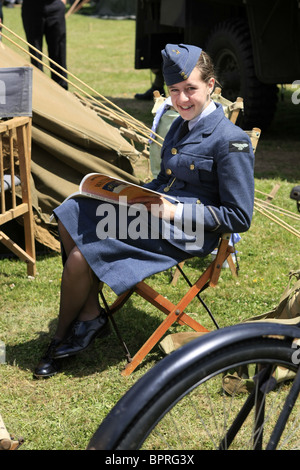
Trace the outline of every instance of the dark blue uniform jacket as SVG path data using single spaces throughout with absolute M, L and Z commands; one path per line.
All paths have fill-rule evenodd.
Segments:
M 233 124 L 225 116 L 221 105 L 216 103 L 217 109 L 198 122 L 192 130 L 182 139 L 178 141 L 179 130 L 183 121 L 180 116 L 175 120 L 166 136 L 162 150 L 161 170 L 157 178 L 145 186 L 163 193 L 177 197 L 180 201 L 195 205 L 204 204 L 204 215 L 205 245 L 210 248 L 212 240 L 216 235 L 229 232 L 236 233 L 247 231 L 251 223 L 254 199 L 254 156 L 250 138 L 242 129 Z M 203 252 L 207 252 L 204 245 Z

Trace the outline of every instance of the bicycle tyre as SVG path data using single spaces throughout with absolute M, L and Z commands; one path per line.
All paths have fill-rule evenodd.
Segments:
M 299 328 L 263 323 L 259 325 L 253 324 L 238 325 L 213 332 L 188 344 L 161 361 L 135 384 L 124 396 L 111 411 L 97 430 L 88 445 L 88 449 L 125 450 L 140 449 L 146 439 L 154 428 L 171 409 L 184 397 L 201 385 L 207 383 L 216 376 L 230 369 L 254 363 L 269 365 L 276 364 L 296 372 L 297 367 L 292 360 L 292 354 L 296 351 L 291 346 L 293 339 L 299 337 Z M 220 438 L 217 449 L 221 442 Z

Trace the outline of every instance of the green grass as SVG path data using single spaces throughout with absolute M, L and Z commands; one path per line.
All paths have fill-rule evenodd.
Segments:
M 6 343 L 7 363 L 0 365 L 1 389 L 1 413 L 10 432 L 26 439 L 22 449 L 84 449 L 92 434 L 112 407 L 138 378 L 163 357 L 157 347 L 128 379 L 119 374 L 125 364 L 123 351 L 114 333 L 103 340 L 97 340 L 91 349 L 71 360 L 65 360 L 62 373 L 48 380 L 33 380 L 32 371 L 49 341 L 49 332 L 54 331 L 58 312 L 61 271 L 61 260 L 59 254 L 38 255 L 36 279 L 27 278 L 25 264 L 18 260 L 10 258 L 0 260 L 0 339 Z M 233 278 L 229 270 L 224 268 L 218 287 L 205 292 L 204 296 L 221 326 L 231 325 L 272 309 L 277 303 L 288 281 L 288 271 L 300 268 L 299 255 L 299 239 L 255 211 L 251 228 L 237 245 L 240 268 L 239 278 Z M 150 83 L 149 70 L 134 70 L 134 48 L 135 22 L 130 20 L 119 21 L 105 20 L 77 14 L 68 18 L 68 68 L 75 75 L 105 96 L 109 97 L 135 117 L 143 120 L 148 126 L 151 122 L 151 103 L 140 103 L 134 100 L 134 92 L 146 90 Z M 300 182 L 299 156 L 299 109 L 291 103 L 291 91 L 287 89 L 270 130 L 262 135 L 256 155 L 256 189 L 269 193 L 277 182 L 281 185 L 273 203 L 297 213 L 295 201 L 289 199 L 290 189 Z M 163 315 L 134 295 L 115 318 L 132 354 L 136 351 L 162 319 Z M 170 286 L 170 272 L 164 272 L 152 277 L 149 282 L 175 301 L 181 297 L 185 284 L 181 277 L 176 287 Z M 5 24 L 24 37 L 19 8 L 4 9 Z M 209 328 L 213 327 L 203 310 L 195 300 L 189 311 Z M 198 269 L 208 264 L 207 260 L 190 260 L 186 265 L 187 273 L 194 279 Z M 147 162 L 142 160 L 138 164 L 138 171 L 147 173 Z M 114 296 L 110 289 L 105 289 L 107 300 L 112 301 Z M 171 332 L 182 330 L 172 327 Z M 295 222 L 299 231 L 300 224 Z

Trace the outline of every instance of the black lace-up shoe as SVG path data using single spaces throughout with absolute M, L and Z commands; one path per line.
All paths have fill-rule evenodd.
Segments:
M 74 355 L 88 348 L 88 347 L 93 341 L 97 337 L 105 335 L 109 332 L 108 323 L 108 318 L 104 310 L 103 310 L 98 317 L 92 320 L 86 321 L 76 321 L 73 326 L 72 330 L 70 334 L 55 350 L 53 356 L 56 359 L 67 357 Z
M 60 343 L 60 341 L 53 339 L 47 349 L 47 350 L 36 367 L 33 373 L 34 377 L 39 378 L 47 378 L 52 376 L 58 373 L 60 369 L 59 364 L 54 360 L 53 355 L 55 350 Z

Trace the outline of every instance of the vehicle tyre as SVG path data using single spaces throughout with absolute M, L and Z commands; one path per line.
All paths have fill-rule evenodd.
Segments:
M 255 127 L 262 129 L 266 129 L 270 124 L 274 116 L 276 110 L 278 90 L 277 85 L 264 84 L 257 79 L 255 72 L 254 61 L 251 40 L 249 29 L 247 24 L 240 20 L 229 20 L 216 26 L 209 37 L 206 44 L 205 49 L 212 58 L 216 68 L 218 79 L 222 87 L 222 95 L 231 101 L 235 101 L 238 96 L 243 98 L 244 102 L 244 113 L 239 118 L 238 124 L 245 130 L 249 130 Z

